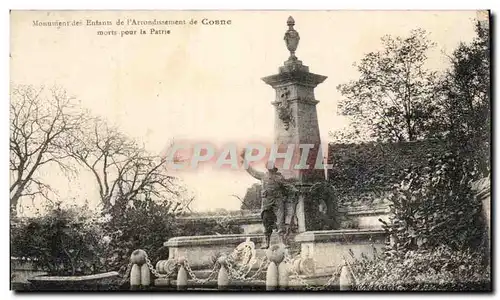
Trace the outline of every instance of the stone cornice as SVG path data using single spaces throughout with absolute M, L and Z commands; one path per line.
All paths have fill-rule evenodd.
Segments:
M 338 212 L 349 216 L 370 216 L 383 215 L 388 214 L 388 207 L 383 206 L 377 207 L 373 207 L 360 206 L 362 207 L 340 208 L 339 207 Z M 263 223 L 259 212 L 246 215 L 242 216 L 229 216 L 227 222 L 231 224 L 237 225 L 248 224 L 256 224 Z M 201 222 L 209 220 L 216 220 L 221 218 L 221 216 L 207 216 L 205 217 L 179 217 L 178 221 L 191 221 L 195 222 L 197 221 Z
M 318 231 L 306 231 L 295 236 L 295 241 L 300 243 L 311 242 L 342 242 L 354 240 L 365 240 L 369 242 L 372 240 L 381 240 L 385 238 L 385 231 L 381 229 L 342 229 L 338 230 Z M 175 237 L 170 239 L 164 243 L 164 246 L 169 247 L 192 247 L 208 245 L 225 245 L 232 244 L 236 245 L 243 242 L 248 238 L 254 242 L 260 242 L 264 238 L 264 234 L 236 234 L 232 235 L 221 235 L 199 236 L 191 236 Z
M 295 71 L 284 72 L 277 74 L 261 78 L 265 83 L 272 86 L 272 87 L 276 87 L 281 85 L 293 83 L 298 84 L 307 85 L 305 86 L 315 87 L 322 82 L 327 79 L 327 76 L 320 75 L 308 72 L 305 72 L 301 70 L 293 70 Z
M 295 238 L 295 242 L 303 243 L 310 242 L 343 242 L 353 240 L 364 240 L 370 243 L 371 239 L 376 240 L 380 240 L 385 239 L 385 231 L 381 229 L 343 229 L 339 230 L 317 231 L 308 231 L 298 234 Z
M 299 102 L 308 104 L 313 105 L 315 105 L 319 103 L 320 101 L 313 99 L 305 99 L 295 98 L 293 99 L 289 99 L 286 101 L 291 103 L 295 102 Z M 272 105 L 276 106 L 280 104 L 280 101 L 275 101 L 271 102 Z
M 264 234 L 231 234 L 227 235 L 216 235 L 194 236 L 189 236 L 175 237 L 170 239 L 164 243 L 164 246 L 169 247 L 191 247 L 195 246 L 212 245 L 217 245 L 238 244 L 244 242 L 248 238 L 255 242 L 260 242 L 264 238 Z

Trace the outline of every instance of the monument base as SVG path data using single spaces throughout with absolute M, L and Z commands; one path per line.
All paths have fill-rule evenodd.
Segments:
M 221 254 L 231 254 L 236 247 L 247 240 L 247 238 L 255 244 L 257 258 L 261 259 L 265 257 L 264 250 L 259 249 L 265 240 L 264 234 L 229 234 L 226 235 L 185 236 L 175 237 L 168 240 L 164 245 L 169 248 L 169 259 L 185 258 L 193 270 L 211 269 L 214 263 L 213 258 Z
M 375 254 L 375 251 L 381 251 L 385 244 L 385 232 L 381 229 L 340 229 L 342 230 L 318 231 L 310 231 L 298 234 L 295 238 L 295 243 L 300 244 L 300 255 L 301 259 L 312 259 L 314 262 L 314 273 L 309 275 L 319 276 L 323 274 L 330 274 L 347 260 L 352 261 L 353 259 L 350 252 L 354 253 L 355 258 L 361 258 L 361 253 L 371 257 Z
M 290 246 L 289 252 L 293 256 L 298 256 L 302 259 L 312 259 L 314 263 L 314 271 L 312 275 L 331 274 L 337 268 L 344 263 L 344 258 L 351 258 L 349 251 L 353 252 L 356 257 L 361 257 L 361 252 L 370 257 L 376 249 L 380 250 L 385 244 L 385 232 L 381 229 L 341 229 L 328 231 L 310 231 L 297 234 Z M 231 254 L 236 247 L 248 239 L 255 244 L 255 254 L 257 262 L 251 269 L 257 269 L 260 263 L 265 257 L 265 250 L 260 248 L 265 238 L 263 234 L 233 234 L 229 235 L 189 236 L 172 238 L 163 244 L 169 248 L 169 259 L 185 258 L 193 270 L 210 270 L 213 265 L 213 258 L 221 254 Z M 277 234 L 273 233 L 271 245 L 278 243 Z

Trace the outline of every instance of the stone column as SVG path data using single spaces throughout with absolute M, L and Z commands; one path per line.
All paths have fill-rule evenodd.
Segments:
M 294 54 L 300 37 L 293 27 L 296 23 L 290 16 L 286 24 L 290 27 L 285 34 L 286 45 L 290 53 L 290 57 L 279 69 L 279 73 L 262 78 L 264 82 L 272 87 L 276 93 L 275 99 L 272 103 L 275 109 L 274 141 L 279 153 L 286 153 L 288 145 L 294 145 L 295 149 L 291 167 L 283 169 L 283 159 L 277 161 L 276 166 L 286 178 L 295 178 L 302 185 L 324 179 L 324 169 L 315 169 L 317 157 L 321 154 L 321 161 L 325 154 L 321 153 L 321 143 L 316 106 L 319 101 L 315 99 L 314 88 L 328 77 L 309 72 L 309 67 L 305 66 Z M 310 208 L 310 200 L 303 196 L 299 196 L 297 208 L 297 217 L 299 232 L 307 231 L 308 218 L 313 216 L 308 216 L 308 211 L 314 212 L 318 208 Z M 299 163 L 302 151 L 309 151 L 306 162 L 307 168 L 298 170 L 293 169 Z M 308 150 L 300 145 L 312 145 Z

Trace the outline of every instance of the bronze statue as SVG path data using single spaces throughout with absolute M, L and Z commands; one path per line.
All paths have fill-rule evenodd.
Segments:
M 261 181 L 262 185 L 262 189 L 261 196 L 262 200 L 261 205 L 261 216 L 265 230 L 266 243 L 261 247 L 265 249 L 269 248 L 271 235 L 275 227 L 277 229 L 280 240 L 280 242 L 286 245 L 287 244 L 286 239 L 290 230 L 285 221 L 286 215 L 286 202 L 287 198 L 295 198 L 298 190 L 295 186 L 280 173 L 276 167 L 269 168 L 267 172 L 262 172 L 255 169 L 251 166 L 248 166 L 247 171 L 253 177 Z M 242 153 L 242 158 L 244 158 L 245 152 Z M 295 214 L 295 210 L 293 210 L 292 214 Z M 291 219 L 293 220 L 293 215 Z

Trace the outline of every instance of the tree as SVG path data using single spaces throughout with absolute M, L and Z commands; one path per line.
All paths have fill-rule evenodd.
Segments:
M 151 260 L 165 259 L 168 252 L 162 248 L 162 244 L 176 233 L 175 217 L 182 213 L 186 205 L 192 198 L 187 197 L 186 191 L 177 178 L 170 176 L 166 167 L 168 162 L 160 156 L 150 154 L 145 148 L 100 118 L 87 117 L 67 141 L 65 147 L 67 154 L 77 161 L 80 166 L 91 172 L 96 183 L 102 206 L 101 214 L 106 220 L 102 226 L 109 240 L 106 256 L 106 266 L 111 269 L 126 268 L 130 253 L 134 250 L 140 248 L 146 250 Z M 152 234 L 153 230 L 160 234 Z
M 47 271 L 52 275 L 88 275 L 107 270 L 104 264 L 104 255 L 107 245 L 103 228 L 98 216 L 86 206 L 61 207 L 61 203 L 56 203 L 46 215 L 27 218 L 15 218 L 11 224 L 11 255 L 20 258 L 30 258 L 35 266 Z
M 67 95 L 64 90 L 56 88 L 50 89 L 48 98 L 43 88 L 39 89 L 26 85 L 13 85 L 10 94 L 11 101 L 10 108 L 10 174 L 11 178 L 10 191 L 10 205 L 12 213 L 16 213 L 19 202 L 22 197 L 40 197 L 50 200 L 52 189 L 40 176 L 39 171 L 48 165 L 55 164 L 65 172 L 72 170 L 67 160 L 68 155 L 61 149 L 61 145 L 67 134 L 79 126 L 82 115 L 77 109 L 75 99 Z
M 261 193 L 262 187 L 260 183 L 255 183 L 250 187 L 248 188 L 246 192 L 242 202 L 241 209 L 248 209 L 252 210 L 261 208 L 261 203 L 262 201 L 261 197 Z
M 104 256 L 106 266 L 108 270 L 124 271 L 126 269 L 132 252 L 137 249 L 142 249 L 146 251 L 150 260 L 153 264 L 159 260 L 168 258 L 168 250 L 163 247 L 163 243 L 172 237 L 179 235 L 177 222 L 175 222 L 175 217 L 176 203 L 171 201 L 156 201 L 148 197 L 140 201 L 135 201 L 133 207 L 124 199 L 117 199 L 113 206 L 109 208 L 105 223 L 104 221 L 102 225 L 103 230 L 109 243 Z
M 169 175 L 166 168 L 168 162 L 159 156 L 149 154 L 145 149 L 110 125 L 98 118 L 87 118 L 81 125 L 79 130 L 73 132 L 71 138 L 67 140 L 65 147 L 67 154 L 76 160 L 79 164 L 92 173 L 96 182 L 104 211 L 108 211 L 118 200 L 133 206 L 135 201 L 147 198 L 168 202 L 172 201 L 177 202 L 171 209 L 175 211 L 181 208 L 179 200 L 183 191 L 180 185 L 173 184 L 176 178 Z
M 490 92 L 490 52 L 488 23 L 477 21 L 476 26 L 476 36 L 471 43 L 461 43 L 449 58 L 452 65 L 441 79 L 440 86 L 445 105 L 446 114 L 443 114 L 443 125 L 447 130 L 453 148 L 463 156 L 469 157 L 479 175 L 486 176 L 490 171 L 490 145 L 491 141 Z
M 436 157 L 428 154 L 428 166 L 415 166 L 401 173 L 402 181 L 394 190 L 394 194 L 390 197 L 391 205 L 391 210 L 388 224 L 382 221 L 390 239 L 388 253 L 392 255 L 404 255 L 408 251 L 422 249 L 431 249 L 443 244 L 455 250 L 474 249 L 484 245 L 484 226 L 481 214 L 481 203 L 477 201 L 471 188 L 473 174 L 464 162 L 463 158 L 451 152 Z
M 360 76 L 358 80 L 339 85 L 337 88 L 345 98 L 339 104 L 339 109 L 351 118 L 353 131 L 349 137 L 354 137 L 364 131 L 363 124 L 371 133 L 371 137 L 384 141 L 411 141 L 425 136 L 435 113 L 435 93 L 434 84 L 436 77 L 436 73 L 426 69 L 427 51 L 435 45 L 427 37 L 427 32 L 421 29 L 411 30 L 408 37 L 399 37 L 385 36 L 381 39 L 384 49 L 381 51 L 368 53 L 357 66 Z

